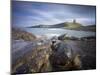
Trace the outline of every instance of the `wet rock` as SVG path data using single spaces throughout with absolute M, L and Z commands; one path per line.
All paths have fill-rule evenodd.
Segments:
M 29 73 L 42 72 L 48 72 L 52 70 L 51 63 L 50 65 L 49 57 L 51 53 L 51 47 L 49 46 L 43 47 L 45 46 L 41 46 L 41 47 L 34 49 L 33 49 L 29 52 L 25 54 L 24 55 L 23 57 L 19 57 L 18 61 L 17 59 L 16 62 L 13 64 L 12 69 L 12 73 L 17 73 L 15 74 L 23 73 L 21 74 L 25 73 Z M 22 63 L 21 65 L 19 64 Z
M 53 70 L 58 71 L 65 70 L 69 70 L 80 69 L 81 65 L 81 61 L 79 55 L 74 53 L 75 52 L 71 49 L 72 48 L 68 46 L 70 45 L 68 45 L 63 41 L 59 42 L 61 43 L 56 44 L 57 46 L 56 45 L 56 50 L 51 49 L 54 51 L 53 52 L 50 58 L 51 63 L 53 67 Z M 55 48 L 54 47 L 54 49 L 55 49 Z
M 28 41 L 32 41 L 36 39 L 36 36 L 31 33 L 25 31 L 20 29 L 21 28 L 12 28 L 12 39 L 17 40 L 23 40 Z

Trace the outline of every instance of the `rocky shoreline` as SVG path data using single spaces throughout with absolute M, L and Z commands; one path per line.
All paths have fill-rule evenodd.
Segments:
M 12 41 L 15 43 L 12 43 L 14 47 L 12 47 L 12 51 L 13 49 L 17 49 L 13 52 L 12 53 L 12 73 L 14 74 L 18 74 L 33 73 L 50 72 L 61 71 L 65 71 L 78 70 L 95 69 L 96 67 L 96 38 L 94 37 L 84 37 L 80 39 L 72 37 L 71 38 L 65 37 L 64 35 L 62 36 L 61 36 L 56 39 L 54 38 L 49 40 L 43 39 L 45 40 L 39 39 L 40 40 L 35 39 L 30 41 L 31 40 L 26 40 L 20 41 L 20 38 L 19 41 Z M 15 47 L 18 46 L 24 46 L 20 48 L 17 48 Z M 19 57 L 15 59 L 17 60 L 13 60 L 18 56 L 20 56 Z M 22 45 L 22 43 L 24 44 L 26 45 Z M 12 40 L 17 40 L 15 39 L 14 39 Z M 26 43 L 28 44 L 25 44 Z

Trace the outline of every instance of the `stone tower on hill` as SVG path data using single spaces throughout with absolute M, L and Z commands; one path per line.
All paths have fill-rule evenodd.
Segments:
M 73 23 L 76 23 L 76 19 L 73 19 Z

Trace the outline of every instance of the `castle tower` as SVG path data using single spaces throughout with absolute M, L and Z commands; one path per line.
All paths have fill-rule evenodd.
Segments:
M 76 23 L 76 21 L 77 20 L 73 19 L 73 23 Z

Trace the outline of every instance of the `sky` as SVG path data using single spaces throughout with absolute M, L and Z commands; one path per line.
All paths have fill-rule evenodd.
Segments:
M 90 25 L 91 25 L 95 24 L 96 10 L 95 12 L 96 8 L 95 6 L 88 6 L 78 5 L 62 4 L 47 3 L 35 2 L 19 1 L 12 1 L 12 24 L 13 26 L 24 27 L 39 25 L 52 25 L 65 22 L 72 22 L 73 19 L 77 19 L 75 20 L 85 26 Z

